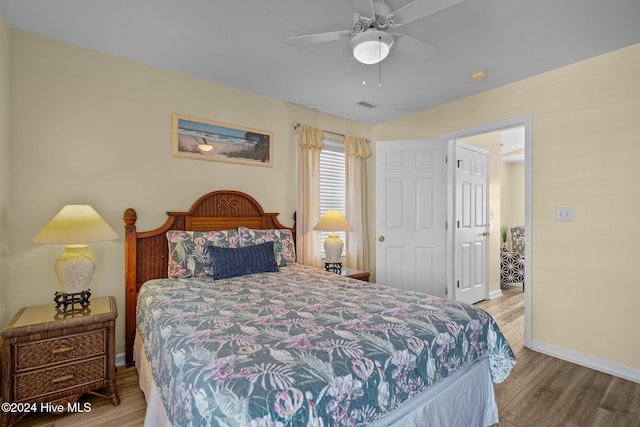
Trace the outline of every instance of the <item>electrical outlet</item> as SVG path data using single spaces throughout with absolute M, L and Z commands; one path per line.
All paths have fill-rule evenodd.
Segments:
M 556 221 L 567 222 L 572 222 L 573 220 L 573 208 L 569 207 L 557 207 L 555 210 L 555 219 Z

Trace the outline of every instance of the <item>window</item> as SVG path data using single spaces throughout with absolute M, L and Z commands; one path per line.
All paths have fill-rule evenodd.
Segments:
M 320 154 L 320 218 L 328 209 L 336 209 L 346 214 L 345 192 L 346 186 L 345 160 L 344 147 L 344 143 L 328 140 L 323 140 L 323 148 Z M 345 244 L 346 248 L 346 232 L 339 230 L 338 234 Z M 321 243 L 323 244 L 329 233 L 321 230 Z M 321 251 L 324 258 L 324 246 Z M 345 254 L 345 249 L 343 249 L 343 257 Z

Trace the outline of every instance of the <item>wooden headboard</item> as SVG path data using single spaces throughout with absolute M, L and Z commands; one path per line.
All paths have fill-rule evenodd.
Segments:
M 285 228 L 277 219 L 278 213 L 265 213 L 259 203 L 249 195 L 236 191 L 225 190 L 208 193 L 196 201 L 188 212 L 167 212 L 168 218 L 162 226 L 154 230 L 141 232 L 136 231 L 137 212 L 130 207 L 124 212 L 125 232 L 125 290 L 126 306 L 125 310 L 126 320 L 126 362 L 130 365 L 133 361 L 133 351 L 136 323 L 136 305 L 140 288 L 148 280 L 167 277 L 168 265 L 168 245 L 165 233 L 170 230 L 208 231 L 234 229 L 240 226 L 256 229 Z M 295 225 L 291 230 L 295 233 Z

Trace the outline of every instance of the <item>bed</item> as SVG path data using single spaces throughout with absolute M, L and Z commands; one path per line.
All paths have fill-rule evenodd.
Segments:
M 199 198 L 187 212 L 168 212 L 166 224 L 152 231 L 136 231 L 137 213 L 132 209 L 125 210 L 126 338 L 127 363 L 135 362 L 147 403 L 145 425 L 282 426 L 416 425 L 483 426 L 499 422 L 492 383 L 503 382 L 515 362 L 514 354 L 490 314 L 469 305 L 352 279 L 295 263 L 294 229 L 282 226 L 275 213 L 265 213 L 259 203 L 247 194 L 235 191 L 216 191 Z

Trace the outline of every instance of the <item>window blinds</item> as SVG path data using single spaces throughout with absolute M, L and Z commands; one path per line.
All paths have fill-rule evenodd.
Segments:
M 337 209 L 344 213 L 346 208 L 345 199 L 346 180 L 344 144 L 339 142 L 323 140 L 323 148 L 320 154 L 320 211 L 321 218 L 328 209 Z M 321 242 L 324 242 L 330 232 L 321 231 Z M 337 232 L 340 237 L 346 245 L 346 232 Z M 321 248 L 322 256 L 324 256 L 324 248 Z

